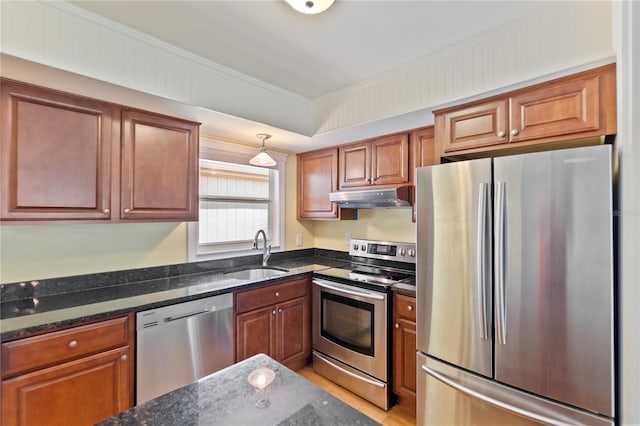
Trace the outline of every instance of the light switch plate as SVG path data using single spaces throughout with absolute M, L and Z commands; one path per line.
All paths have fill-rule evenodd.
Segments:
M 303 235 L 301 234 L 296 234 L 296 246 L 303 246 Z

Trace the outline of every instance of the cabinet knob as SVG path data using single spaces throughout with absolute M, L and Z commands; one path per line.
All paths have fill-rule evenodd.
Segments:
M 130 213 L 131 210 L 129 208 L 125 208 L 123 211 L 125 213 Z
M 121 360 L 124 361 L 126 361 L 128 358 L 129 357 L 125 354 L 121 356 Z
M 78 343 L 76 340 L 71 340 L 73 341 L 70 341 L 68 345 L 70 348 L 74 348 L 77 347 Z
M 277 312 L 282 313 L 282 309 L 281 308 L 277 310 L 279 311 Z
M 505 131 L 499 131 L 497 134 L 497 136 L 502 138 L 503 137 L 506 135 Z
M 395 325 L 396 330 L 397 329 L 399 328 L 399 324 L 397 322 Z
M 413 311 L 413 306 L 409 305 L 407 307 L 408 311 Z
M 511 135 L 514 136 L 518 135 L 519 133 L 520 132 L 516 129 L 512 129 L 511 131 Z
M 279 297 L 280 295 L 279 291 L 278 293 L 277 291 L 275 294 L 275 297 Z
M 274 316 L 276 314 L 276 310 L 273 310 L 272 313 Z
M 103 215 L 104 213 L 105 215 L 110 213 L 110 209 L 103 209 L 102 211 Z

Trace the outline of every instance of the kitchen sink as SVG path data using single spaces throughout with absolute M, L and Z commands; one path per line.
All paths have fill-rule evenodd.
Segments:
M 238 269 L 224 273 L 224 276 L 227 277 L 245 280 L 252 280 L 263 279 L 280 276 L 290 271 L 284 268 L 275 267 L 267 266 L 253 266 L 251 267 L 246 267 Z

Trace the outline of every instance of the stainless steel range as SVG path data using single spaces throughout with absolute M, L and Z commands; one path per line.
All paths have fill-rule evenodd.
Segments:
M 316 272 L 313 279 L 313 365 L 316 372 L 370 401 L 385 410 L 389 408 L 390 398 L 390 338 L 389 321 L 391 317 L 390 291 L 393 285 L 415 285 L 415 262 L 416 244 L 352 239 L 350 246 L 351 264 L 344 268 L 333 268 Z

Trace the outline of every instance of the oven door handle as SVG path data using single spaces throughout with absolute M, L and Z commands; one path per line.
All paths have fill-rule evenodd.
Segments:
M 377 387 L 384 388 L 385 384 L 380 382 L 374 381 L 358 375 L 347 370 L 332 362 L 324 356 L 314 351 L 315 356 L 319 357 L 325 362 L 329 364 L 333 367 L 346 374 L 354 378 L 369 384 Z
M 385 295 L 379 295 L 368 292 L 360 291 L 353 289 L 346 289 L 340 286 L 334 285 L 328 281 L 317 279 L 312 279 L 313 283 L 321 287 L 341 292 L 347 294 L 378 300 L 385 300 Z

